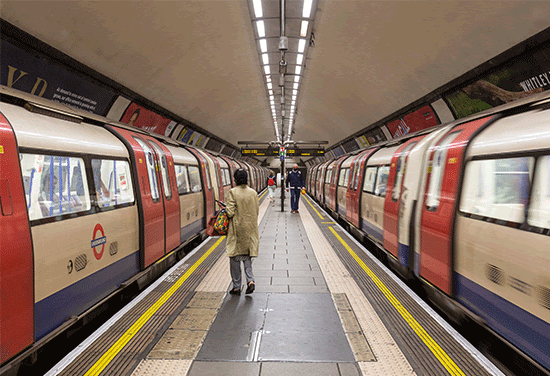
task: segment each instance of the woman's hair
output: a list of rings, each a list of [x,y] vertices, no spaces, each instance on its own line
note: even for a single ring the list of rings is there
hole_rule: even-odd
[[[236,170],[234,174],[234,177],[236,185],[238,185],[247,184],[248,180],[248,174],[243,168]]]
[[[274,171],[272,170],[270,170],[270,176],[273,175],[274,175]]]

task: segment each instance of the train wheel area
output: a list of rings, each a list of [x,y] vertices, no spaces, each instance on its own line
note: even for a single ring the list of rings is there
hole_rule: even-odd
[[[261,204],[259,217],[260,251],[253,264],[256,286],[254,294],[228,295],[230,285],[229,262],[225,254],[224,237],[209,238],[194,252],[182,260],[52,369],[46,375],[136,375],[169,374],[173,375],[244,374],[263,376],[277,374],[330,375],[443,375],[502,375],[497,368],[458,334],[433,311],[308,198],[303,196],[300,213],[290,213],[288,205],[282,213],[279,206],[265,199]]]

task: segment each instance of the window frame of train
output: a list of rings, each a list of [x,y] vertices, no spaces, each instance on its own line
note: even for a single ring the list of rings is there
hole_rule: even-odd
[[[538,224],[533,224],[531,211],[534,199],[534,194],[537,194],[537,190],[547,196],[546,201],[550,203],[550,181],[544,181],[540,182],[545,176],[540,176],[544,174],[543,168],[550,168],[550,153],[546,152],[532,152],[492,155],[471,158],[466,163],[464,169],[464,175],[458,210],[459,215],[476,220],[484,221],[504,226],[511,227],[539,234],[550,235],[550,210],[547,210],[547,214],[548,227],[544,227],[540,226],[540,219]],[[514,218],[504,218],[493,215],[482,215],[485,213],[474,213],[473,210],[465,210],[465,200],[467,199],[468,189],[467,189],[471,173],[472,163],[481,163],[489,161],[508,160],[520,159],[522,158],[526,159],[528,164],[529,171],[495,171],[501,174],[527,174],[528,183],[529,185],[525,191],[526,197],[524,198],[525,202],[520,210],[522,215],[521,220],[514,220]],[[544,207],[544,200],[537,205],[539,210]],[[546,180],[550,179],[550,170],[546,174]],[[546,187],[546,192],[541,191]],[[476,187],[479,188],[479,181]],[[480,197],[478,193],[476,196]]]
[[[86,154],[71,152],[63,152],[49,150],[30,148],[21,148],[19,151],[20,161],[19,165],[21,169],[23,180],[27,210],[30,225],[33,226],[81,217],[99,212],[107,211],[135,205],[136,201],[135,183],[133,185],[133,176],[131,172],[129,161],[122,157],[118,157]],[[31,175],[29,179],[33,180],[37,166],[41,173],[45,167],[46,159],[50,156],[50,167],[52,159],[60,158],[61,164],[65,158],[77,159],[82,162],[81,166],[76,165],[72,167],[69,159],[67,166],[70,171],[67,175],[64,171],[65,167],[61,168],[62,182],[66,177],[71,186],[68,192],[73,191],[74,180],[74,168],[80,168],[80,183],[77,181],[76,191],[83,189],[83,195],[78,196],[85,209],[62,213],[63,212],[41,217],[31,216],[30,209],[34,202],[40,205],[38,197],[30,203],[29,194],[33,196],[32,187],[32,181],[29,181],[29,187],[25,182],[26,173],[22,164],[25,155],[35,158],[35,164],[31,170]],[[94,193],[89,192],[96,192],[94,180],[94,175],[92,161],[94,159],[125,162],[128,167],[125,178],[132,195],[132,201],[130,201],[106,207],[100,207],[97,198],[93,197]],[[71,193],[65,194],[63,184],[58,184],[62,191],[61,204],[65,199],[70,208]],[[39,190],[43,192],[42,181],[46,178],[46,174],[40,177]],[[50,187],[52,187],[52,173],[50,173]],[[54,170],[53,176],[59,180]],[[42,156],[41,160],[36,158]]]
[[[231,182],[230,173],[228,168],[221,168],[222,172],[222,177],[223,181],[222,183],[224,187],[227,186],[231,186],[232,183]]]
[[[156,172],[155,152],[154,149],[149,146],[147,142],[135,136],[132,136],[143,150],[146,163],[147,174],[149,183],[149,192],[151,196],[153,203],[157,203],[161,200],[160,191],[161,191],[160,186]],[[149,153],[152,159],[147,158]]]
[[[178,163],[174,163],[174,166],[176,178],[176,183],[178,187],[178,195],[181,196],[189,194],[198,193],[202,192],[202,185],[200,179],[199,175],[199,190],[193,191],[191,182],[191,178],[189,170],[190,167],[194,167],[198,170],[195,171],[200,174],[199,166]],[[183,192],[180,191],[180,186],[177,179],[178,175],[182,171],[178,171],[178,168],[185,168],[185,173],[187,185],[187,191]]]

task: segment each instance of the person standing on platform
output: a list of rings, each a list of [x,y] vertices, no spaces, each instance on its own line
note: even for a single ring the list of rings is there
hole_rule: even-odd
[[[243,262],[247,283],[246,294],[250,294],[254,291],[255,287],[254,277],[252,269],[252,258],[258,256],[259,242],[258,226],[257,222],[259,210],[259,201],[257,193],[252,189],[247,186],[248,180],[248,173],[243,169],[238,169],[234,174],[236,185],[237,186],[228,191],[228,198],[226,204],[226,211],[229,221],[226,248],[227,254],[230,259],[230,271],[232,279],[233,287],[229,292],[234,295],[240,295],[241,291],[241,262]]]
[[[291,213],[298,213],[299,211],[298,209],[299,205],[300,193],[304,186],[302,174],[298,169],[298,165],[294,163],[293,170],[288,173],[286,181],[287,192],[290,186],[291,200]]]
[[[274,173],[275,172],[271,170],[269,175],[267,179],[266,185],[268,186],[269,194],[269,198],[272,203],[275,199],[275,191],[277,186],[276,183],[276,179]]]

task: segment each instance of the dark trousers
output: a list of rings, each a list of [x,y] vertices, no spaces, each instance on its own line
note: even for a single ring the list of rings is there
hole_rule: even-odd
[[[295,211],[298,210],[300,195],[300,189],[298,188],[290,188],[291,196],[291,210]]]

